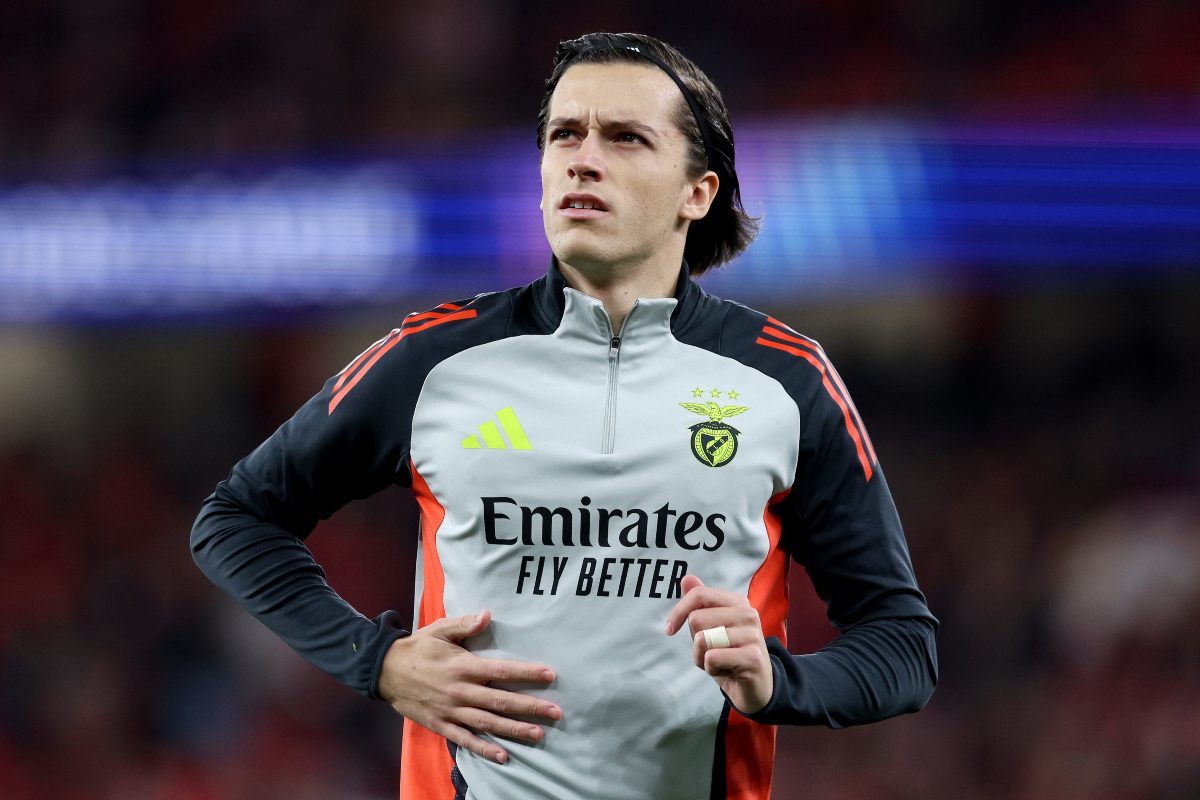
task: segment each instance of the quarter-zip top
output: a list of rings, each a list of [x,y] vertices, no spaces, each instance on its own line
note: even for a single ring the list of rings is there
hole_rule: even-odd
[[[693,664],[690,638],[662,632],[686,574],[745,597],[758,612],[775,667],[776,694],[761,721],[854,725],[885,709],[903,709],[916,695],[931,663],[932,620],[915,583],[894,507],[857,411],[820,346],[765,315],[703,293],[683,267],[675,297],[637,300],[616,336],[602,302],[567,287],[557,268],[529,286],[442,305],[411,317],[356,359],[221,483],[193,529],[193,551],[207,573],[311,662],[363,693],[378,698],[378,671],[389,646],[402,632],[395,611],[369,621],[332,593],[301,539],[344,504],[397,483],[411,488],[421,508],[421,539],[414,627],[490,609],[493,619],[485,633],[462,644],[481,657],[547,664],[557,675],[552,685],[510,687],[555,702],[564,712],[537,743],[503,740],[510,761],[499,766],[461,748],[452,756],[442,737],[406,721],[401,800],[465,794],[481,800],[536,797],[564,800],[768,800],[774,729],[732,712],[717,683]],[[836,657],[817,654],[792,661],[785,648],[788,553],[800,553],[847,645]],[[925,627],[877,627],[895,621],[925,620]],[[878,653],[906,660],[880,669]]]
[[[455,763],[477,797],[626,798],[630,800],[708,797],[724,697],[712,679],[692,665],[690,639],[663,635],[663,620],[682,595],[681,579],[689,573],[746,595],[772,549],[763,510],[794,479],[800,424],[797,407],[777,380],[732,358],[680,342],[671,331],[678,298],[639,298],[625,317],[618,337],[601,301],[564,286],[562,315],[552,334],[510,336],[463,350],[440,361],[427,375],[413,414],[412,464],[445,517],[425,545],[424,586],[418,612],[439,605],[448,617],[486,606],[495,619],[487,639],[466,646],[485,657],[533,660],[553,666],[559,679],[549,688],[520,689],[555,699],[564,712],[535,748],[505,742],[511,759],[502,771],[460,748]],[[519,421],[528,450],[500,441],[514,418]],[[589,621],[600,618],[624,635],[598,637]],[[720,422],[721,415],[739,409],[736,429]],[[721,461],[710,454],[727,441]],[[435,551],[440,571],[429,568]]]

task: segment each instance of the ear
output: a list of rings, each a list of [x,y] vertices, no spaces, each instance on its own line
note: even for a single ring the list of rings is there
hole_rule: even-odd
[[[691,185],[691,192],[685,199],[679,213],[680,218],[691,221],[699,220],[706,216],[719,188],[719,179],[715,172],[709,171]]]

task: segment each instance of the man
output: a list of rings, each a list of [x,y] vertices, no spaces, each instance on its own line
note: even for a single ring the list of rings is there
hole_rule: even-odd
[[[206,502],[192,533],[193,553],[204,572],[314,664],[365,695],[386,700],[406,717],[401,784],[402,798],[768,798],[776,724],[855,725],[922,708],[936,681],[933,619],[915,582],[898,519],[869,438],[845,388],[818,345],[767,316],[707,295],[690,278],[740,253],[753,237],[753,222],[741,211],[729,118],[716,87],[675,49],[646,36],[595,34],[561,44],[538,123],[545,230],[555,256],[547,276],[527,286],[417,313],[358,357],[232,473]],[[401,631],[393,611],[371,622],[331,591],[301,539],[339,507],[395,483],[412,488],[422,509],[417,631]],[[789,555],[805,566],[842,636],[817,654],[794,657],[784,647]],[[672,635],[687,626],[691,641]]]

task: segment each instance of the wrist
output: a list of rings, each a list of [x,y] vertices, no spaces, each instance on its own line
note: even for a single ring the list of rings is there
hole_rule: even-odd
[[[381,648],[379,663],[374,676],[372,696],[390,704],[394,703],[398,695],[399,683],[402,666],[407,659],[407,652],[411,645],[410,636],[403,631],[398,636]]]

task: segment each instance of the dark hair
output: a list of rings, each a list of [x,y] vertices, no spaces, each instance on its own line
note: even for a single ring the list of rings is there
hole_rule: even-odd
[[[561,42],[558,47],[551,76],[547,81],[538,116],[537,133],[539,151],[544,149],[548,113],[552,95],[566,70],[575,64],[638,63],[655,67],[655,63],[640,53],[647,52],[669,66],[694,96],[709,134],[712,163],[706,154],[704,136],[692,110],[682,96],[676,112],[676,123],[688,142],[688,178],[697,179],[710,168],[719,178],[719,189],[706,216],[690,223],[684,254],[692,276],[699,276],[708,270],[731,260],[746,249],[758,233],[758,220],[749,216],[743,209],[735,166],[734,138],[727,110],[719,90],[698,67],[672,46],[646,35],[629,33],[616,34],[592,33],[577,39]]]

